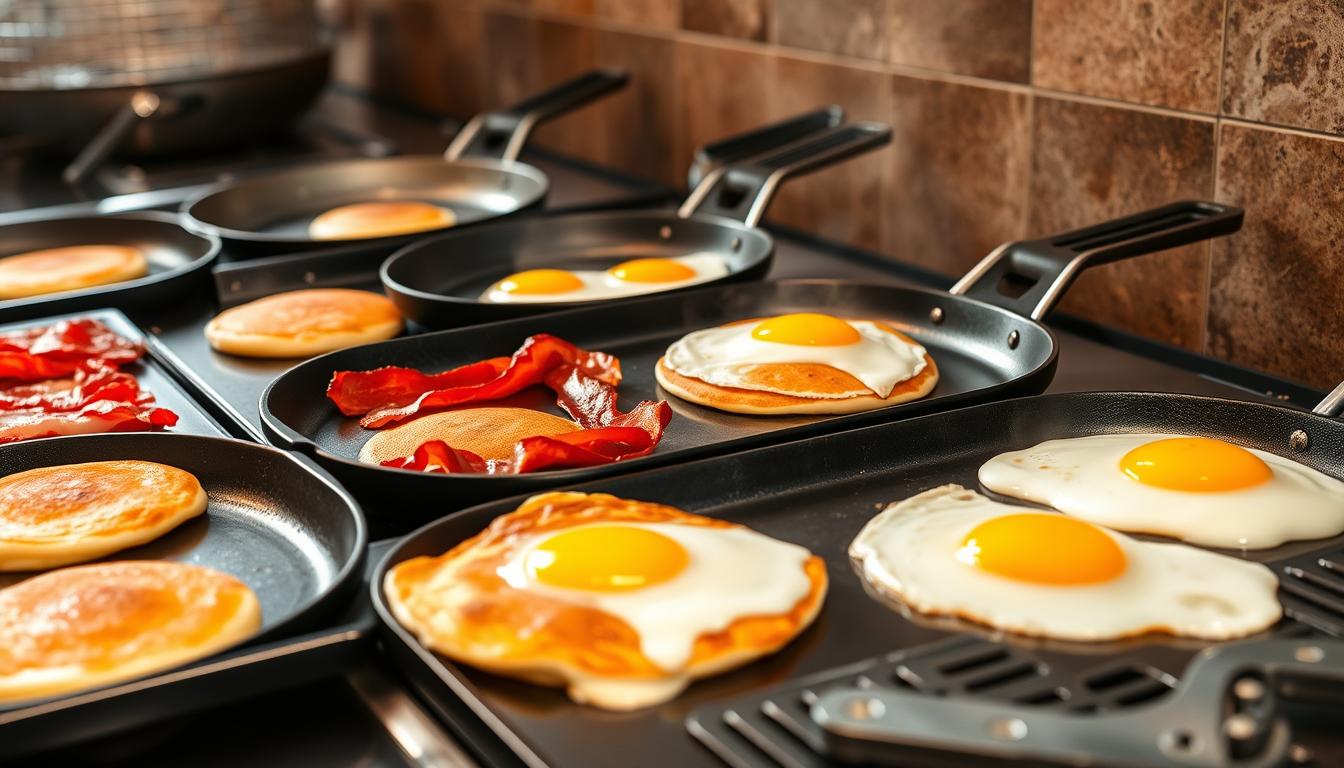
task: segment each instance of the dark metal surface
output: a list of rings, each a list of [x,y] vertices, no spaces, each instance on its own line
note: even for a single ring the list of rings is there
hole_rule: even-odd
[[[144,212],[112,217],[56,219],[0,226],[0,258],[36,250],[78,245],[107,244],[137,247],[144,253],[150,270],[146,276],[113,284],[20,299],[0,300],[0,322],[88,310],[104,306],[116,306],[121,309],[153,307],[197,293],[208,281],[206,270],[221,252],[218,238],[187,232],[173,214]]]
[[[683,730],[682,720],[695,709],[759,693],[791,679],[962,636],[1024,656],[1040,669],[1078,679],[1115,669],[1158,670],[1152,675],[1179,678],[1191,657],[1210,643],[1152,635],[1125,641],[1092,644],[1039,641],[996,634],[964,622],[907,617],[869,596],[848,560],[847,546],[863,525],[885,505],[950,481],[977,488],[976,469],[988,457],[1048,439],[1112,432],[1171,432],[1217,436],[1287,456],[1337,477],[1344,476],[1344,423],[1285,407],[1181,395],[1082,393],[1007,400],[575,486],[579,490],[653,501],[742,523],[771,536],[804,545],[827,560],[830,585],[827,603],[815,625],[778,654],[727,675],[698,683],[673,702],[635,713],[615,715],[572,704],[559,691],[534,687],[460,667],[426,651],[391,618],[379,589],[373,594],[391,643],[405,646],[395,656],[441,696],[460,696],[532,765],[620,765],[624,756],[640,754],[667,766],[702,763],[708,754]],[[518,505],[516,498],[469,509],[415,532],[379,565],[375,585],[390,566],[413,556],[439,554],[485,527],[492,518]],[[1274,566],[1306,552],[1339,548],[1344,536],[1329,540],[1294,543],[1245,555]],[[987,681],[974,694],[983,699],[1012,697],[1018,678],[994,682],[998,664],[977,671]],[[1288,448],[1289,435],[1299,428],[1310,433],[1310,446],[1301,453]],[[1288,618],[1272,635],[1308,631]],[[1344,630],[1344,613],[1337,613],[1330,625],[1336,635]],[[1117,698],[1107,713],[1130,706]],[[1054,703],[1067,708],[1067,694]]]

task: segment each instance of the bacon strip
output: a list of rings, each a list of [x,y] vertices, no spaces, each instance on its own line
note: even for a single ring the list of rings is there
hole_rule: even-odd
[[[0,380],[7,379],[30,382],[71,375],[97,361],[114,368],[136,360],[143,354],[143,347],[117,334],[98,321],[89,318],[60,321],[50,326],[24,329],[0,333]]]
[[[170,410],[141,404],[103,400],[92,403],[76,411],[51,413],[38,409],[19,410],[0,413],[0,444],[36,438],[93,433],[146,431],[175,425],[179,417]]]
[[[76,371],[73,377],[48,380],[30,383],[26,382],[0,385],[0,411],[37,410],[56,412],[77,410],[96,401],[117,401],[135,404],[152,403],[153,397],[142,391],[135,377],[96,362],[92,367]]]

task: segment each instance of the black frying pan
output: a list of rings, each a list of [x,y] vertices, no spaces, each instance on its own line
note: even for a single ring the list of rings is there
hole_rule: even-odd
[[[149,273],[144,277],[108,285],[26,298],[0,301],[0,322],[114,306],[124,310],[145,305],[160,304],[194,294],[194,288],[208,284],[210,279],[207,268],[219,254],[221,245],[217,237],[185,231],[176,215],[157,212],[142,212],[108,217],[83,217],[48,219],[0,226],[0,258],[35,250],[79,245],[106,244],[133,246],[142,249],[149,264]]]
[[[538,124],[622,87],[628,79],[624,71],[594,70],[504,110],[475,116],[455,137],[444,155],[354,159],[312,163],[211,188],[182,206],[189,227],[217,235],[239,252],[269,253],[373,241],[404,242],[428,232],[378,238],[315,240],[308,235],[308,225],[315,216],[337,206],[383,199],[410,199],[444,206],[456,213],[458,227],[540,206],[549,190],[548,178],[539,170],[516,160],[531,130]]]
[[[517,505],[517,498],[447,516],[409,536],[379,564],[371,581],[374,604],[385,626],[386,648],[419,690],[433,697],[460,698],[531,766],[640,764],[651,768],[704,763],[706,754],[691,733],[733,764],[747,768],[841,764],[940,765],[982,764],[962,750],[975,749],[985,761],[1016,758],[1012,765],[1044,765],[1048,756],[1068,765],[1278,765],[1249,759],[1257,747],[1282,752],[1290,742],[1253,739],[1230,745],[1219,730],[1228,714],[1248,711],[1259,719],[1271,713],[1266,701],[1228,702],[1229,687],[1169,690],[1208,642],[1154,635],[1108,643],[1041,642],[993,633],[963,622],[910,618],[870,597],[848,559],[848,544],[882,506],[948,482],[976,489],[978,466],[994,455],[1053,439],[1112,432],[1161,432],[1211,436],[1284,455],[1335,477],[1344,477],[1344,423],[1332,418],[1344,396],[1339,390],[1313,414],[1283,406],[1177,394],[1077,393],[1007,400],[576,486],[580,489],[665,504],[747,525],[771,536],[806,546],[827,561],[830,584],[825,606],[815,625],[775,656],[694,685],[668,704],[616,716],[569,702],[562,693],[501,678],[450,662],[424,648],[391,617],[380,586],[388,569],[407,558],[444,553]],[[1285,638],[1295,638],[1304,667],[1316,659],[1322,679],[1341,677],[1344,647],[1321,636],[1344,634],[1344,577],[1324,565],[1344,562],[1344,536],[1248,553],[1281,573],[1281,598],[1290,619],[1254,639],[1219,649],[1240,659],[1240,671],[1222,682],[1249,676],[1261,679],[1281,668]],[[874,732],[869,741],[823,733],[800,703],[804,689],[835,701],[837,686],[853,697],[878,697],[887,708],[879,723],[844,723],[852,731]],[[1161,731],[1185,730],[1202,752],[1157,754]],[[996,739],[987,724],[1017,722],[1026,738]],[[808,747],[831,741],[850,759],[829,761]],[[918,748],[943,752],[938,762]],[[1224,752],[1240,749],[1244,763]],[[1144,715],[1162,711],[1165,723]],[[691,714],[690,734],[681,723]]]
[[[1182,202],[1053,237],[1001,245],[949,293],[925,289],[823,280],[742,283],[399,339],[338,351],[304,362],[279,377],[261,397],[261,419],[269,440],[313,456],[370,508],[392,499],[432,499],[434,503],[403,503],[376,517],[378,523],[404,529],[445,512],[446,508],[666,464],[994,399],[1039,393],[1050,383],[1056,363],[1056,341],[1040,321],[1066,287],[1084,267],[1191,243],[1235,231],[1242,221],[1241,209],[1207,202]],[[505,476],[431,474],[362,464],[354,458],[371,433],[341,414],[323,395],[333,372],[397,365],[437,371],[514,351],[525,336],[550,332],[582,347],[616,354],[622,363],[621,407],[626,410],[639,400],[668,400],[676,412],[658,448],[651,455],[599,467]],[[700,407],[663,393],[654,382],[654,366],[669,344],[689,332],[737,320],[800,311],[817,311],[883,319],[921,342],[939,365],[940,381],[932,393],[921,400],[848,416],[743,416]],[[561,413],[539,387],[518,394],[516,404]]]
[[[839,110],[833,106],[717,144],[724,152],[756,147],[754,155],[738,158],[709,171],[679,209],[588,213],[503,222],[412,243],[390,256],[379,272],[388,295],[407,318],[431,329],[477,324],[614,301],[605,299],[584,302],[490,303],[478,298],[491,284],[513,273],[542,267],[605,269],[627,259],[710,253],[720,255],[729,269],[726,275],[682,289],[761,278],[768,271],[774,251],[774,240],[757,226],[780,183],[790,176],[809,172],[886,144],[892,135],[889,126],[864,122],[840,126],[829,125]]]
[[[154,542],[113,554],[108,559],[168,559],[215,568],[237,577],[254,590],[262,606],[263,622],[260,632],[245,642],[274,638],[316,627],[358,583],[368,535],[356,501],[324,472],[304,460],[272,448],[234,439],[168,433],[82,435],[0,445],[0,476],[40,467],[103,460],[136,459],[160,462],[189,471],[199,479],[210,498],[206,514],[185,523]],[[0,587],[19,582],[25,574],[0,574]],[[4,723],[4,711],[16,705],[0,705],[0,723]]]

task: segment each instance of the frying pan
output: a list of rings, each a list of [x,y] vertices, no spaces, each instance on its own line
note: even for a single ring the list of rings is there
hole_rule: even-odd
[[[1207,202],[1181,202],[1053,237],[1001,245],[949,293],[925,289],[825,280],[742,283],[410,337],[338,351],[301,363],[275,380],[262,395],[260,411],[264,431],[274,444],[313,456],[371,509],[392,498],[437,500],[433,505],[401,505],[387,515],[377,510],[378,523],[403,530],[445,512],[444,503],[456,506],[722,453],[989,400],[1042,392],[1054,374],[1057,353],[1055,338],[1040,322],[1070,281],[1086,266],[1166,249],[1236,231],[1242,221],[1241,209]],[[334,372],[397,365],[435,371],[513,352],[526,336],[551,333],[583,347],[618,355],[622,366],[621,409],[629,409],[637,400],[668,400],[676,412],[656,450],[648,456],[597,467],[514,475],[443,475],[361,464],[355,457],[371,433],[344,416],[322,395]],[[654,382],[654,365],[670,343],[692,331],[748,318],[811,310],[882,319],[921,342],[938,364],[941,381],[924,399],[863,413],[841,416],[747,416],[718,412],[665,395]],[[529,388],[513,404],[561,413],[539,388]]]
[[[210,567],[229,573],[248,584],[261,602],[263,621],[260,631],[246,642],[271,639],[315,627],[358,583],[368,537],[360,510],[352,498],[324,472],[309,463],[276,449],[233,439],[169,433],[80,435],[16,443],[0,447],[0,476],[40,467],[93,461],[133,459],[161,462],[189,471],[199,479],[209,496],[207,512],[152,542],[114,554],[109,559],[169,559]],[[19,582],[25,574],[2,574],[0,587]],[[0,712],[15,707],[0,704]]]
[[[316,214],[338,206],[375,200],[408,199],[433,203],[453,210],[460,227],[541,205],[550,185],[542,171],[516,160],[534,126],[622,87],[628,78],[624,71],[596,69],[501,111],[476,116],[457,134],[443,156],[405,156],[385,158],[363,158],[306,164],[213,187],[182,206],[190,228],[215,234],[239,252],[271,253],[362,242],[406,242],[434,230],[379,238],[315,240],[308,235],[307,227]]]
[[[216,259],[222,247],[217,237],[185,231],[176,215],[158,212],[141,212],[108,217],[79,217],[48,219],[0,226],[0,258],[35,250],[87,244],[110,244],[132,246],[142,249],[149,264],[149,273],[143,277],[113,284],[26,298],[0,301],[0,320],[7,321],[89,310],[111,305],[123,309],[162,303],[193,294],[195,283],[207,284],[210,278],[207,267]]]
[[[1251,759],[1257,744],[1271,754],[1292,742],[1247,740],[1240,761],[1223,754],[1222,720],[1239,708],[1221,709],[1232,682],[1248,674],[1263,680],[1271,697],[1275,672],[1288,670],[1298,649],[1299,673],[1314,664],[1321,679],[1344,677],[1344,648],[1321,637],[1344,634],[1344,577],[1324,565],[1344,562],[1344,536],[1248,553],[1280,573],[1280,598],[1290,619],[1242,644],[1219,644],[1155,635],[1107,643],[1042,642],[995,633],[967,623],[910,617],[874,601],[848,560],[848,543],[882,506],[948,482],[977,489],[977,469],[989,457],[1047,440],[1111,432],[1160,432],[1213,436],[1286,456],[1336,477],[1344,477],[1344,423],[1332,418],[1344,397],[1343,387],[1312,414],[1279,405],[1175,394],[1085,393],[1028,397],[991,403],[580,485],[573,489],[655,502],[748,525],[768,535],[806,546],[828,562],[827,601],[815,625],[777,655],[698,684],[667,704],[618,716],[570,703],[561,692],[516,682],[457,665],[427,650],[391,616],[380,586],[389,568],[411,557],[443,553],[518,505],[516,497],[448,516],[406,537],[374,570],[372,599],[385,627],[385,648],[418,689],[432,699],[461,699],[530,766],[637,764],[654,768],[705,763],[705,754],[692,735],[739,768],[848,764],[963,765],[1016,758],[1012,765],[1059,763],[1074,765],[1282,765]],[[856,722],[834,703],[877,697],[887,710],[876,722]],[[1158,755],[1162,734],[1187,725],[1199,753]],[[814,722],[805,703],[820,698],[842,727],[829,731]],[[987,738],[986,724],[1020,722],[1026,740]],[[1224,668],[1221,687],[1186,668],[1194,661]],[[1270,720],[1271,706],[1256,706],[1248,714]]]
[[[831,107],[744,135],[719,151],[736,153],[746,146],[764,147],[758,154],[733,160],[710,171],[678,210],[625,211],[577,214],[504,222],[412,243],[390,256],[379,272],[386,291],[405,316],[428,328],[444,328],[535,315],[596,302],[490,303],[478,298],[491,284],[515,272],[542,267],[605,269],[627,259],[707,253],[719,254],[728,267],[727,275],[679,290],[764,277],[774,253],[774,240],[757,226],[780,183],[789,177],[809,172],[888,143],[892,131],[885,125],[864,122],[825,128],[836,109]]]

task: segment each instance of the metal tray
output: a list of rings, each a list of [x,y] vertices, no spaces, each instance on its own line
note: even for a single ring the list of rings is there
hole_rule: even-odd
[[[1086,393],[1008,400],[579,485],[572,489],[653,501],[742,523],[766,534],[804,545],[826,559],[831,583],[827,603],[815,625],[779,653],[731,673],[697,683],[671,703],[631,713],[608,713],[570,703],[559,690],[535,687],[460,666],[424,649],[391,615],[378,585],[390,567],[413,556],[441,554],[516,506],[520,498],[495,502],[451,515],[408,536],[375,570],[373,597],[391,656],[428,696],[462,701],[528,765],[687,765],[708,763],[712,754],[685,730],[684,719],[734,766],[810,766],[824,763],[790,724],[751,708],[763,694],[788,693],[779,685],[846,667],[850,684],[866,669],[875,683],[899,685],[887,673],[904,663],[911,688],[922,690],[929,704],[960,693],[979,703],[1016,702],[998,714],[1063,711],[1080,716],[1106,717],[1140,711],[1140,706],[1165,700],[1192,658],[1209,644],[1157,636],[1100,644],[1041,642],[995,634],[966,623],[907,618],[868,594],[849,562],[847,546],[863,525],[886,504],[950,481],[976,488],[976,469],[989,456],[1051,438],[1093,433],[1098,419],[1123,412],[1132,432],[1159,425],[1171,431],[1171,401],[1200,406],[1190,429],[1197,435],[1218,428],[1249,445],[1282,452],[1285,435],[1254,430],[1247,412],[1264,408],[1285,427],[1307,415],[1290,408],[1186,396]],[[1261,637],[1302,639],[1344,634],[1344,579],[1314,563],[1319,556],[1341,552],[1344,536],[1250,553],[1283,573],[1283,602],[1290,617]],[[1312,451],[1294,458],[1336,476],[1344,476],[1344,423],[1312,429]],[[984,435],[987,424],[995,425],[987,440],[970,441],[967,435]],[[963,765],[970,758],[958,756],[943,764]],[[797,697],[787,711],[797,721]],[[897,762],[914,753],[891,752]]]
[[[218,568],[247,582],[261,601],[263,624],[259,633],[237,649],[188,666],[99,689],[26,703],[0,705],[0,753],[49,747],[63,740],[91,737],[176,714],[184,709],[183,701],[216,702],[220,697],[241,696],[291,681],[308,679],[346,654],[344,631],[308,634],[330,622],[358,589],[368,538],[358,504],[324,472],[304,458],[264,446],[223,437],[150,433],[71,436],[0,446],[0,475],[42,466],[125,458],[160,461],[196,474],[209,495],[207,512],[154,541],[112,555],[109,559],[169,559]],[[26,575],[0,575],[0,587],[16,583]]]

